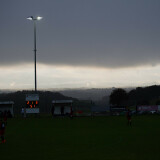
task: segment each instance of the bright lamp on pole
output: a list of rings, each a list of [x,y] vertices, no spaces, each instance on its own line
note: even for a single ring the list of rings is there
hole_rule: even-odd
[[[35,19],[39,20],[43,19],[41,18],[44,18],[39,16]]]
[[[27,17],[28,20],[41,20],[43,17],[38,16],[35,18],[32,17],[34,16]]]
[[[35,18],[32,16],[26,18],[29,20],[32,20],[34,23],[34,52],[35,54],[34,55],[35,59],[34,57],[35,61],[35,93],[37,90],[37,82],[36,69],[36,54],[37,50],[36,39],[36,22],[37,20],[41,20],[43,18],[39,16]]]

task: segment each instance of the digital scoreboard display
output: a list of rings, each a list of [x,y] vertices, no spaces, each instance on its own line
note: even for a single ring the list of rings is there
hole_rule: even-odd
[[[26,108],[38,108],[39,106],[39,101],[26,101]]]
[[[27,95],[26,96],[26,108],[38,108],[39,106],[39,95],[37,94],[29,94]]]

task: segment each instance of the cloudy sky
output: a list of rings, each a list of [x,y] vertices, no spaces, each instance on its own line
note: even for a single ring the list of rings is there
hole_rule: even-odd
[[[114,87],[143,86],[147,85],[160,84],[160,5],[160,0],[13,0],[0,0],[0,85],[0,89],[30,89],[34,88],[34,79],[33,22],[26,19],[29,16],[43,16],[42,20],[37,22],[37,75],[38,89],[59,88],[100,87]]]

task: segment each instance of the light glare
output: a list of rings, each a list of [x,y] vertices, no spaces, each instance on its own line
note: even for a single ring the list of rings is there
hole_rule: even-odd
[[[39,17],[38,15],[37,20],[40,20],[44,17]]]
[[[33,17],[31,16],[26,18],[29,20],[33,20]]]

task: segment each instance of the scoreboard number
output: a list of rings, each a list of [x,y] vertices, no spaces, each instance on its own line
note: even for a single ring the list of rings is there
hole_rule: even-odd
[[[26,101],[26,107],[29,108],[38,108],[39,106],[39,101]]]

